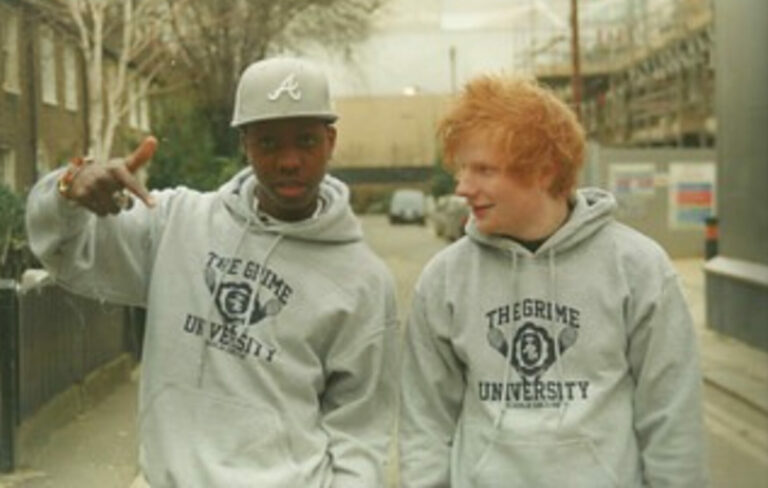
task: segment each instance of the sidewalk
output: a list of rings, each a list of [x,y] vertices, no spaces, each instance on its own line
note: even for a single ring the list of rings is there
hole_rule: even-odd
[[[0,488],[127,488],[137,474],[137,435],[136,418],[138,395],[136,370],[129,380],[114,385],[114,390],[101,401],[64,426],[51,432],[47,442],[26,454],[27,460],[25,465],[18,466],[14,473],[0,476]]]
[[[33,457],[32,466],[22,466],[14,475],[0,476],[0,488],[129,488],[136,474],[136,428],[137,382],[135,377],[130,381],[117,386],[115,391],[101,403],[70,424],[53,433],[47,446]],[[703,259],[685,259],[675,261],[694,320],[698,336],[705,382],[729,393],[768,416],[768,354],[706,328],[704,313],[705,308]]]
[[[703,269],[704,261],[700,259],[680,259],[673,261],[680,276],[698,335],[704,381],[738,398],[753,408],[768,416],[768,352],[754,348],[740,341],[718,333],[706,327],[705,316],[705,278]]]

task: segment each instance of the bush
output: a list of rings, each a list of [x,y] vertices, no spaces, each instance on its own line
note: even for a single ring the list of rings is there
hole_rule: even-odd
[[[28,247],[24,227],[24,217],[25,211],[23,198],[4,185],[0,185],[0,278],[19,279],[25,269],[37,265],[36,261]]]
[[[444,195],[453,193],[455,186],[455,180],[453,175],[445,169],[442,163],[442,159],[438,157],[435,161],[433,168],[433,173],[431,181],[431,192],[432,196],[437,197]]]
[[[216,189],[243,167],[242,157],[235,155],[215,155],[213,136],[210,132],[210,126],[193,100],[182,95],[157,100],[153,107],[156,111],[154,129],[159,141],[158,147],[148,172],[149,177],[148,184],[150,188],[164,188],[182,185],[203,191]]]

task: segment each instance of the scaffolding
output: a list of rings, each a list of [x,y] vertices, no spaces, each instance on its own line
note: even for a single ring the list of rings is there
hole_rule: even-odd
[[[714,144],[716,121],[714,113],[713,11],[709,0],[595,0],[591,2],[580,2],[579,44],[581,53],[579,73],[582,85],[580,112],[589,137],[603,144],[625,146],[665,146],[710,147]],[[533,28],[531,41],[516,54],[516,69],[534,74],[541,81],[554,89],[559,96],[570,103],[574,103],[571,86],[574,71],[571,57],[570,30],[552,22],[549,29]]]

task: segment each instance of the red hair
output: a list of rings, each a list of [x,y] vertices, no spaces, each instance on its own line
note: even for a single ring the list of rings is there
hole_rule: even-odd
[[[458,149],[468,138],[480,133],[488,136],[489,143],[495,146],[506,165],[506,169],[525,181],[529,181],[550,163],[555,175],[548,191],[554,196],[567,196],[576,185],[577,174],[583,164],[585,140],[584,132],[573,111],[550,91],[531,79],[509,75],[482,75],[468,82],[459,98],[439,124],[438,135],[442,143],[445,164],[448,168],[455,169],[454,157]]]

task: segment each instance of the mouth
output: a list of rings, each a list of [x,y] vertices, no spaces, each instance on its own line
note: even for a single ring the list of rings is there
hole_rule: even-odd
[[[283,182],[285,183],[280,183],[275,186],[275,192],[281,196],[287,198],[294,198],[299,197],[306,193],[307,188],[304,184],[297,182]]]
[[[472,205],[471,208],[472,212],[476,219],[482,219],[493,206],[492,204],[487,204],[483,205]]]

